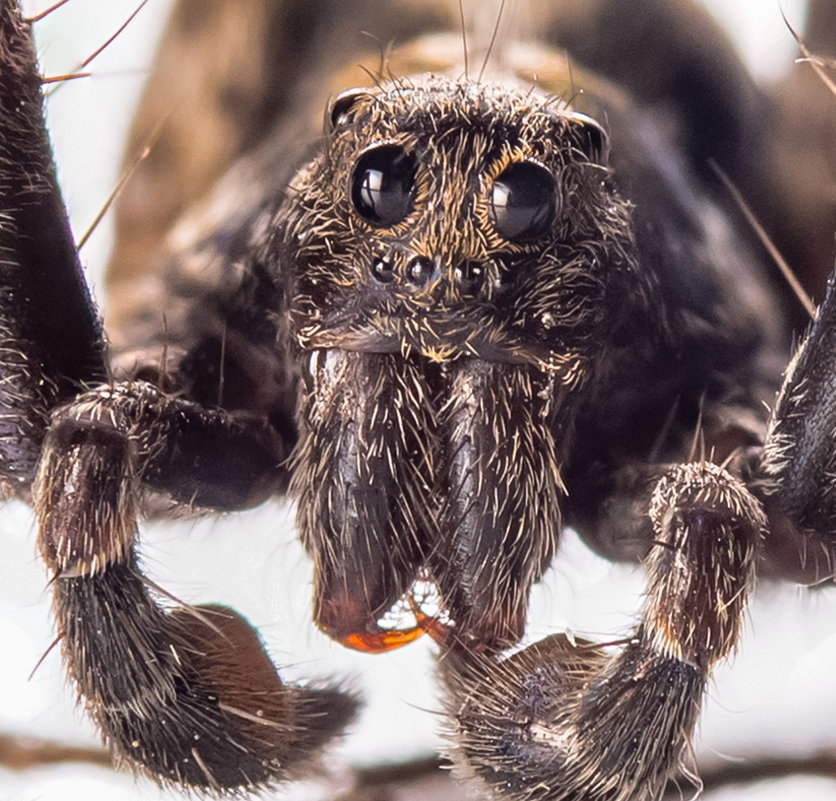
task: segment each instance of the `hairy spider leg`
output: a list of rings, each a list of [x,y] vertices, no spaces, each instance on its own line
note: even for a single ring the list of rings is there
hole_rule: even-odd
[[[240,509],[245,499],[262,498],[257,486],[273,464],[276,454],[267,424],[243,425],[222,411],[209,411],[187,401],[167,398],[142,381],[88,392],[57,412],[45,443],[34,491],[42,556],[53,573],[54,611],[67,665],[90,712],[120,759],[145,770],[160,781],[213,790],[267,785],[287,776],[341,729],[354,713],[356,700],[331,688],[305,689],[284,685],[262,647],[256,632],[233,610],[213,606],[161,608],[137,566],[135,546],[140,485],[163,487],[177,501],[221,507],[227,502]],[[205,482],[190,480],[200,464]],[[191,477],[186,485],[177,486],[186,471]]]
[[[734,648],[754,573],[755,554],[766,520],[760,504],[741,482],[711,463],[690,463],[673,468],[658,482],[650,505],[655,541],[646,562],[648,590],[640,622],[619,652],[562,635],[553,635],[506,658],[491,659],[460,650],[450,651],[442,659],[443,674],[450,692],[448,702],[457,749],[453,756],[462,771],[509,800],[594,800],[658,799],[672,770],[683,763],[711,668]]]
[[[758,470],[766,488],[765,492],[770,512],[785,515],[796,530],[818,535],[832,542],[836,541],[836,485],[833,480],[836,470],[836,327],[836,272],[828,280],[825,296],[812,327],[787,369],[786,377],[773,413]]]
[[[82,382],[103,380],[106,374],[101,329],[84,280],[56,179],[42,117],[41,85],[29,28],[22,20],[14,0],[2,0],[0,7],[0,138],[0,375],[0,476],[17,492],[31,484],[52,407],[73,397]]]
[[[84,702],[118,759],[162,782],[218,792],[269,785],[298,773],[355,714],[357,699],[332,687],[306,689],[283,684],[250,624],[231,610],[215,606],[162,608],[137,565],[135,546],[141,491],[153,489],[180,503],[223,510],[253,505],[275,490],[288,449],[284,436],[262,417],[207,409],[186,399],[167,396],[154,385],[138,380],[107,385],[102,332],[81,274],[65,211],[56,186],[41,110],[42,98],[30,33],[13,0],[1,0],[0,5],[0,203],[0,255],[3,261],[0,330],[3,337],[0,456],[3,477],[22,495],[31,487],[39,525],[38,544],[52,576],[53,606],[67,666]]]

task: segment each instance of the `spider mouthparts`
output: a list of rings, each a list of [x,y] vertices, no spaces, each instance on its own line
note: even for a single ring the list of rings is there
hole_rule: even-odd
[[[377,628],[373,631],[361,632],[352,632],[339,641],[347,647],[367,653],[381,653],[396,649],[413,641],[425,633],[425,629],[420,625],[406,630]]]
[[[346,647],[366,653],[382,653],[399,648],[412,642],[427,632],[433,639],[439,639],[444,626],[437,617],[424,614],[414,603],[409,603],[409,612],[414,620],[414,625],[385,627],[377,624],[372,624],[362,631],[353,631],[346,633],[328,630],[326,633]],[[389,619],[388,612],[383,622]]]

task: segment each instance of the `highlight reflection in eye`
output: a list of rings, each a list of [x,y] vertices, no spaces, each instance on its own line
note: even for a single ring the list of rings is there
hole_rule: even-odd
[[[494,181],[489,201],[489,214],[498,233],[507,239],[514,241],[527,241],[542,235],[547,231],[555,217],[559,206],[559,193],[552,174],[541,165],[529,161],[510,164]]]
[[[404,219],[411,210],[415,187],[415,159],[398,145],[383,145],[365,152],[357,161],[351,175],[351,200],[359,215],[372,225],[387,226],[393,225]]]

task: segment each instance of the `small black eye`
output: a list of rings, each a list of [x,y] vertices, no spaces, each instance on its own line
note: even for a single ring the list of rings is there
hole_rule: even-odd
[[[557,211],[558,199],[557,188],[552,174],[540,165],[530,162],[520,162],[509,165],[494,181],[489,204],[490,215],[498,233],[507,239],[518,241],[530,240],[544,233],[550,225]]]
[[[371,271],[373,277],[380,283],[391,283],[395,277],[393,268],[391,262],[384,258],[375,258],[372,264]]]
[[[385,226],[392,225],[404,219],[411,209],[415,186],[415,159],[396,145],[384,145],[365,152],[356,162],[351,177],[351,200],[359,214],[370,223]]]

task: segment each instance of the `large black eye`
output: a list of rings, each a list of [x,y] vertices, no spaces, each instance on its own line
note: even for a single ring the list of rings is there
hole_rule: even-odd
[[[511,164],[494,179],[489,205],[490,216],[498,233],[507,239],[518,241],[530,240],[544,233],[550,225],[557,211],[558,194],[553,175],[540,165],[530,162],[519,162]]]
[[[415,186],[415,159],[396,145],[384,145],[365,152],[357,161],[351,175],[351,200],[359,214],[370,223],[385,226],[392,225],[404,219],[411,209]]]

